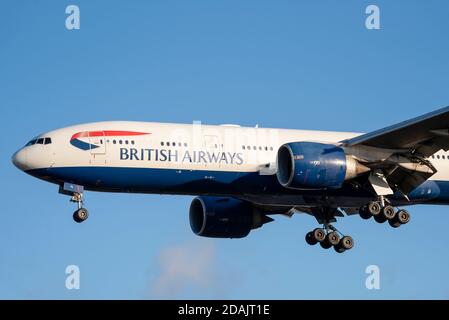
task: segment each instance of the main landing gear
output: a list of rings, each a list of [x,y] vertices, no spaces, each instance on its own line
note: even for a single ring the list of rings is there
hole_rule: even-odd
[[[332,225],[330,223],[336,221],[336,216],[344,216],[337,208],[322,207],[320,208],[314,208],[311,212],[315,217],[319,223],[323,225],[323,228],[317,228],[312,231],[307,233],[305,238],[306,242],[310,245],[315,245],[319,243],[322,248],[327,249],[333,247],[336,252],[342,253],[353,248],[354,244],[354,240],[349,235],[344,235],[340,232]]]
[[[337,229],[330,224],[326,223],[323,228],[317,228],[312,231],[307,233],[305,238],[307,243],[310,245],[316,245],[318,242],[322,248],[327,249],[334,247],[335,251],[339,253],[342,253],[353,248],[354,244],[352,237],[345,235],[341,234]]]
[[[89,216],[88,211],[87,209],[83,207],[83,193],[74,193],[70,201],[72,202],[76,202],[78,206],[78,208],[73,214],[73,218],[75,222],[80,223],[86,220],[87,220],[88,216]]]
[[[337,208],[323,207],[315,207],[317,208],[312,208],[310,213],[317,219],[318,223],[324,226],[321,228],[317,228],[307,233],[305,239],[309,245],[315,245],[319,243],[322,248],[327,249],[333,247],[339,253],[352,249],[354,245],[354,240],[349,235],[344,235],[329,223],[335,222],[337,216],[344,216]],[[406,210],[402,209],[397,210],[391,205],[387,199],[380,195],[378,200],[369,202],[368,204],[360,208],[359,215],[364,219],[370,219],[372,216],[377,223],[385,223],[387,220],[391,227],[396,228],[408,223],[410,220],[410,215]]]
[[[377,223],[383,223],[387,221],[391,227],[396,228],[404,224],[407,224],[410,220],[410,215],[407,211],[403,209],[397,210],[392,206],[385,203],[382,199],[379,201],[371,201],[365,206],[360,209],[359,214],[363,219],[370,219],[372,216]]]

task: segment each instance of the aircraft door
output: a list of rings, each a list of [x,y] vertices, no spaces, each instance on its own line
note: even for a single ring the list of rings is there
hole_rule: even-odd
[[[89,139],[91,159],[91,164],[98,165],[105,165],[106,163],[106,142],[105,135],[103,131],[94,131],[89,133]]]
[[[204,135],[203,138],[203,144],[204,154],[205,166],[209,168],[219,168],[220,166],[220,158],[222,149],[222,145],[221,144],[218,136],[214,135]]]

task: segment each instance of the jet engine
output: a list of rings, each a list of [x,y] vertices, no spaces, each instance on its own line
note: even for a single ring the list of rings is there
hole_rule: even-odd
[[[282,145],[279,149],[277,155],[277,177],[280,184],[285,187],[296,189],[337,189],[341,187],[344,182],[370,170],[345,152],[341,147],[332,144],[328,144],[312,142],[295,142]]]
[[[247,236],[252,229],[259,228],[264,224],[273,221],[273,219],[262,213],[249,203],[232,198],[224,197],[200,196],[193,200],[190,207],[189,214],[190,225],[193,232],[197,235],[206,237],[223,238],[242,238]]]

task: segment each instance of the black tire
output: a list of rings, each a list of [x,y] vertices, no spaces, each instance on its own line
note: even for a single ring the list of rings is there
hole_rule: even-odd
[[[328,241],[327,237],[324,241],[320,242],[321,247],[324,249],[328,249],[332,247],[332,244]]]
[[[359,214],[361,218],[366,220],[371,218],[372,216],[369,212],[367,208],[368,207],[362,207],[361,209],[360,207]]]
[[[342,253],[346,251],[345,249],[338,245],[336,246],[334,246],[334,250],[339,253]]]
[[[374,216],[374,220],[378,223],[384,223],[387,219],[382,215],[376,215],[378,216]]]
[[[388,205],[382,208],[382,213],[383,217],[387,220],[392,220],[394,219],[396,215],[396,212],[393,206]]]
[[[81,209],[76,210],[73,215],[73,218],[75,222],[80,223],[84,221],[88,218],[88,210],[84,208],[79,208]]]
[[[391,227],[396,228],[400,227],[401,225],[401,224],[398,220],[397,222],[395,218],[394,220],[388,220],[389,223]]]
[[[352,249],[354,245],[354,241],[353,241],[352,237],[348,236],[343,236],[345,237],[342,237],[337,247],[342,248],[340,249],[348,250]]]
[[[329,232],[326,237],[326,241],[330,243],[333,246],[339,245],[338,244],[340,240],[340,236],[335,232]]]
[[[79,219],[76,213],[76,210],[73,214],[73,219],[76,223],[80,223],[83,221],[79,220]]]
[[[308,232],[305,237],[306,242],[310,245],[316,245],[318,241],[314,238],[312,230],[311,232]]]
[[[325,233],[324,229],[320,228],[317,228],[312,231],[312,233],[313,237],[316,241],[321,243],[322,242],[324,241],[326,237],[326,233]]]
[[[396,221],[397,221],[401,224],[405,224],[409,222],[411,217],[410,218],[410,214],[406,210],[402,209],[397,212]]]
[[[376,201],[372,201],[368,203],[367,207],[367,211],[373,216],[378,216],[380,213],[382,208],[380,203]]]

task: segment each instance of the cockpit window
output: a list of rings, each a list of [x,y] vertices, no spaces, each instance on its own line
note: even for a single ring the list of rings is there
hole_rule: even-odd
[[[25,146],[30,146],[36,144],[43,144],[47,145],[52,143],[52,139],[49,137],[46,137],[42,138],[34,139],[28,142]]]
[[[34,139],[30,141],[25,145],[27,146],[34,145],[36,143],[37,139]]]

